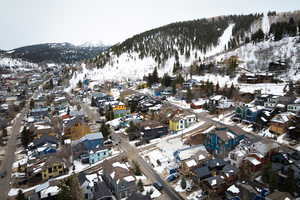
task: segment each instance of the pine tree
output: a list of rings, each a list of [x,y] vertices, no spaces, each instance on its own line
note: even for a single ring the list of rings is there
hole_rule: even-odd
[[[144,187],[143,182],[139,179],[138,183],[137,184],[138,189],[141,193],[142,192],[144,191]]]
[[[191,103],[193,98],[193,96],[192,92],[190,88],[188,88],[187,91],[187,103]]]
[[[105,139],[106,138],[110,135],[111,132],[110,127],[108,124],[102,123],[100,130],[100,131]]]
[[[166,73],[165,73],[161,81],[162,86],[167,87],[171,86],[172,82],[172,80],[170,76]]]
[[[96,101],[94,97],[92,96],[91,102],[91,106],[94,107],[96,107]]]
[[[158,72],[157,71],[157,67],[155,67],[152,75],[153,83],[158,83],[159,81]]]
[[[53,79],[50,79],[49,84],[49,89],[53,89],[54,88]]]
[[[186,189],[187,184],[185,179],[183,176],[180,183],[182,189],[184,189],[182,190]]]
[[[172,94],[175,95],[176,95],[177,91],[176,87],[176,83],[174,81],[172,84]]]
[[[60,190],[58,194],[58,200],[80,200],[84,199],[83,196],[83,192],[82,192],[78,178],[76,174],[75,174],[60,182],[59,186]]]
[[[30,102],[30,109],[33,109],[35,107],[35,103],[33,99],[31,99]]]
[[[219,95],[219,90],[220,86],[219,88],[219,82],[217,82],[215,91],[217,95],[218,93]]]

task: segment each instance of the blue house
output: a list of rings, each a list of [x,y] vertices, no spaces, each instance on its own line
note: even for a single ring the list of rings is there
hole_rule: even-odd
[[[39,157],[51,154],[58,152],[57,151],[56,147],[48,145],[47,146],[36,148],[38,149],[33,150],[32,154],[30,154],[34,157]]]
[[[39,108],[37,109],[32,109],[30,113],[30,116],[37,117],[41,117],[39,118],[43,117],[48,116],[49,109],[47,108]]]
[[[223,128],[217,128],[212,131],[209,133],[208,133],[204,143],[205,143],[205,146],[208,151],[214,154],[226,154],[230,151],[235,148],[244,137],[244,135],[235,133],[235,132],[225,127]]]
[[[235,116],[241,120],[249,122],[256,122],[257,118],[258,117],[259,117],[264,110],[265,108],[262,106],[261,106],[244,105],[236,108],[235,112]]]
[[[93,150],[99,148],[103,146],[103,142],[104,140],[103,136],[101,132],[96,132],[98,133],[93,133],[85,135],[85,136],[78,140],[78,143],[82,144],[84,147],[84,149],[88,151]]]
[[[107,157],[111,156],[111,151],[107,148],[105,149],[103,149],[95,151],[91,151],[85,154],[81,155],[81,161],[84,163],[94,164],[95,163],[102,160]]]

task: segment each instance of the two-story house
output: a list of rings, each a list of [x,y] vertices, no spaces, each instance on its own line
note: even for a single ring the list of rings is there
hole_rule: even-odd
[[[64,121],[63,119],[63,127],[64,137],[73,140],[77,140],[81,138],[87,134],[91,132],[91,131],[87,123],[85,123],[82,116],[76,116],[74,117],[65,119]]]
[[[138,124],[141,135],[142,140],[149,140],[162,137],[162,136],[167,135],[169,131],[167,126],[157,121],[150,120],[146,120],[139,123]]]
[[[175,132],[182,130],[189,127],[191,125],[197,121],[197,118],[195,114],[192,114],[181,113],[174,115],[169,121],[169,130]]]
[[[67,161],[63,159],[56,156],[50,156],[48,158],[43,166],[41,174],[42,174],[42,179],[44,180],[48,180],[48,179],[62,175],[66,172],[67,168]]]
[[[282,113],[278,114],[271,119],[270,124],[270,131],[278,135],[281,135],[287,132],[288,130],[290,121],[295,118],[296,115],[294,113],[288,112],[284,112],[286,113]]]
[[[228,128],[224,127],[225,128],[217,128],[208,133],[204,143],[207,150],[212,153],[215,154],[221,154],[225,155],[230,151],[235,148],[244,137],[244,135],[243,134],[239,134]]]
[[[108,161],[108,160],[103,163],[103,179],[105,183],[106,183],[111,190],[113,194],[118,198],[116,199],[122,199],[127,198],[137,191],[136,179],[132,173],[129,169],[128,165],[125,163],[116,162]]]
[[[235,116],[241,120],[249,122],[256,122],[257,119],[260,115],[264,109],[264,107],[262,106],[255,106],[250,104],[246,104],[244,105],[238,106],[235,111]]]

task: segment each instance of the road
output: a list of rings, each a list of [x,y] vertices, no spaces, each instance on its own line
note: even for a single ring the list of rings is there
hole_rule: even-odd
[[[217,127],[226,127],[237,133],[242,134],[243,134],[249,138],[250,139],[254,139],[263,141],[267,142],[271,142],[279,144],[281,146],[282,150],[286,151],[291,150],[295,150],[294,148],[289,145],[279,143],[273,140],[259,135],[255,133],[246,131],[236,125],[231,125],[225,124],[220,121],[215,120],[211,118],[208,113],[205,112],[201,113],[195,113],[193,109],[185,109],[181,107],[170,103],[171,102],[166,101],[162,104],[179,109],[184,110],[192,114],[194,114],[196,115],[198,119],[211,124]],[[131,89],[126,89],[137,94],[144,95],[154,99],[156,99],[156,98],[150,95],[145,94]]]
[[[170,186],[157,174],[154,170],[139,154],[139,150],[135,147],[129,144],[129,142],[124,138],[119,135],[120,134],[113,133],[112,135],[114,140],[119,141],[119,146],[126,154],[128,159],[136,162],[139,166],[142,172],[153,182],[160,182],[163,186],[164,196],[165,194],[164,199],[177,200],[181,200],[185,199],[183,198]]]
[[[12,166],[14,162],[17,143],[18,134],[19,134],[21,126],[21,122],[24,117],[24,115],[26,112],[26,108],[25,108],[18,114],[14,120],[14,122],[10,131],[11,131],[11,135],[8,142],[6,149],[5,157],[1,167],[1,172],[5,172],[6,170],[6,175],[4,178],[0,179],[0,199],[3,200],[7,199],[9,190],[10,188],[10,183],[12,170]]]

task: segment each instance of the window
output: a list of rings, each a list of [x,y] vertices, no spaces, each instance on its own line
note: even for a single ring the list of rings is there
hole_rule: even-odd
[[[48,168],[48,172],[51,173],[52,173],[52,168],[50,168],[52,167]]]
[[[86,193],[84,194],[85,198],[86,199],[90,198],[89,197],[88,193]]]
[[[54,166],[54,172],[57,168],[57,166]]]
[[[58,168],[61,169],[62,167],[62,165],[59,165]]]

